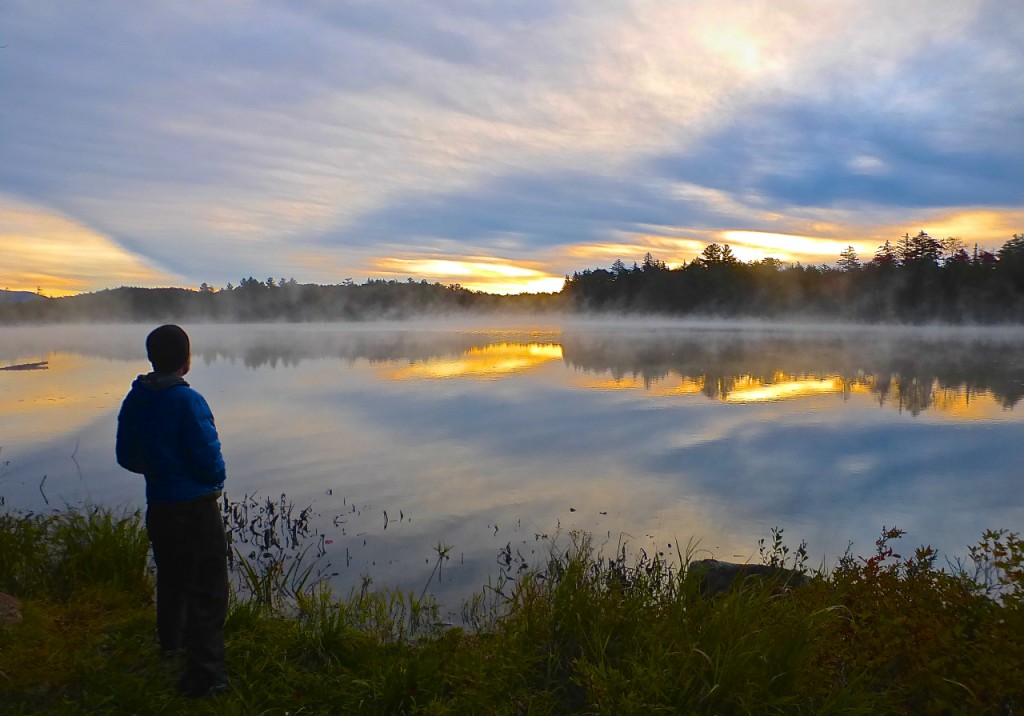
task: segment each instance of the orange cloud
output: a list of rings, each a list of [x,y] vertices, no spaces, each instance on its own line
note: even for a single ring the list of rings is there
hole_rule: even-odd
[[[864,262],[870,260],[880,245],[887,240],[894,242],[905,233],[914,234],[922,230],[938,238],[956,236],[970,246],[977,242],[981,248],[995,251],[1016,233],[1024,232],[1024,211],[969,208],[959,208],[914,217],[897,224],[863,224],[844,222],[842,214],[828,215],[826,220],[787,219],[781,215],[764,215],[760,217],[779,224],[777,231],[738,229],[714,230],[686,227],[655,227],[647,232],[621,233],[612,241],[566,247],[561,253],[564,260],[608,267],[617,258],[628,264],[639,260],[648,252],[671,267],[679,266],[696,259],[709,243],[729,244],[737,258],[743,261],[756,261],[770,256],[785,262],[799,262],[807,264],[834,264],[847,246],[852,246]],[[716,197],[716,202],[726,202],[726,197]]]
[[[852,245],[861,255],[872,255],[877,246],[873,243],[852,239],[843,240],[770,232],[733,230],[721,232],[722,243],[729,244],[739,259],[746,260],[756,260],[770,256],[787,262],[796,261],[818,263],[822,262],[831,263],[838,259],[839,255],[848,245]]]
[[[580,245],[568,247],[563,251],[566,257],[577,261],[582,260],[589,264],[608,265],[618,258],[628,264],[642,259],[643,255],[649,252],[657,259],[665,262],[673,267],[687,263],[700,254],[704,247],[716,240],[714,232],[698,232],[693,233],[706,234],[708,238],[679,237],[648,233],[625,234],[622,241]],[[666,227],[665,231],[675,231]]]
[[[35,291],[40,288],[45,295],[62,296],[119,285],[164,285],[182,283],[180,278],[153,268],[109,239],[68,219],[44,209],[22,205],[0,199],[0,288]]]
[[[1024,211],[1002,211],[986,209],[973,209],[969,208],[934,214],[930,217],[920,221],[920,227],[915,231],[913,226],[908,231],[913,234],[922,229],[936,238],[943,238],[953,236],[972,244],[976,241],[985,248],[997,249],[1015,234],[1024,232]]]
[[[378,258],[373,263],[374,272],[392,277],[420,277],[432,282],[447,284],[457,283],[467,289],[494,293],[522,293],[555,292],[561,289],[565,277],[550,274],[539,268],[534,268],[535,262],[514,262],[488,257],[464,257],[460,258]]]

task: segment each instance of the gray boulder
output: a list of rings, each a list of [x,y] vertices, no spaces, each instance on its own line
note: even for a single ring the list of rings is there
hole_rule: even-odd
[[[765,580],[774,582],[784,589],[803,585],[809,581],[809,577],[801,572],[776,566],[759,564],[743,564],[727,562],[711,559],[692,561],[688,567],[689,574],[700,574],[700,592],[708,597],[728,591],[738,584],[749,579]]]

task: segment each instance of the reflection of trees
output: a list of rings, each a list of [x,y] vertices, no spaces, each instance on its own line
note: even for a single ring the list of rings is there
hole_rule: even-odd
[[[572,333],[551,338],[562,343],[565,362],[572,367],[596,373],[610,373],[617,381],[628,377],[650,387],[674,375],[699,385],[701,393],[711,399],[725,399],[750,380],[769,385],[795,379],[841,376],[844,394],[863,386],[880,401],[916,415],[932,406],[936,391],[959,390],[968,396],[989,393],[1005,408],[1013,407],[1024,395],[1024,368],[1010,359],[1021,350],[1020,340],[1003,342],[921,338],[898,333],[835,335],[780,335],[710,331],[656,336],[626,333]],[[206,340],[198,351],[200,359],[240,361],[248,368],[294,366],[305,360],[334,359],[380,363],[457,359],[474,350],[508,342],[509,335],[439,331],[293,332],[283,326],[255,337],[226,335]]]
[[[940,394],[955,390],[969,402],[972,396],[990,394],[1004,409],[1014,407],[1024,395],[1024,364],[1018,360],[1024,339],[1019,332],[996,337],[990,332],[951,334],[850,328],[847,333],[802,331],[679,329],[600,330],[594,329],[551,331],[539,336],[535,331],[454,330],[441,326],[395,330],[283,325],[267,326],[199,326],[191,328],[196,362],[228,361],[250,368],[292,367],[311,360],[366,361],[383,364],[459,360],[474,352],[484,352],[497,346],[561,345],[563,362],[575,369],[635,381],[650,389],[674,376],[710,399],[724,400],[750,384],[775,385],[793,380],[840,378],[839,390],[847,395],[856,390],[869,391],[880,402],[916,414],[932,407]],[[145,360],[143,345],[146,327],[64,327],[58,334],[10,329],[9,360],[22,355],[43,355],[51,351],[118,359]],[[0,346],[0,359],[9,345]]]
[[[617,381],[629,376],[649,387],[674,377],[700,386],[700,393],[712,399],[726,399],[746,380],[769,385],[800,379],[841,377],[844,395],[859,387],[876,396],[880,405],[892,405],[915,415],[933,406],[937,395],[951,390],[970,398],[988,392],[1005,408],[1014,407],[1024,394],[1024,366],[1013,359],[1021,351],[1020,339],[998,342],[916,337],[895,333],[853,333],[849,335],[776,335],[703,332],[659,337],[573,334],[563,337],[564,361],[578,370],[611,374]]]
[[[493,334],[424,330],[342,329],[281,324],[269,327],[208,325],[186,326],[191,338],[194,363],[212,363],[222,359],[249,368],[294,366],[309,360],[340,359],[348,362],[366,360],[374,363],[401,360],[413,362],[444,358],[456,358],[471,349],[495,343]],[[11,360],[25,356],[44,356],[48,353],[70,353],[113,360],[146,361],[144,339],[151,328],[147,326],[73,326],[54,329],[6,329],[5,341],[0,344],[0,360]]]
[[[377,363],[404,361],[414,362],[445,358],[455,358],[475,347],[486,344],[478,335],[444,334],[405,332],[330,333],[312,334],[301,332],[293,333],[284,328],[250,340],[242,336],[237,339],[215,340],[207,344],[208,348],[196,350],[203,360],[225,359],[231,362],[240,361],[248,368],[296,366],[304,360],[340,359],[349,363],[361,360]]]

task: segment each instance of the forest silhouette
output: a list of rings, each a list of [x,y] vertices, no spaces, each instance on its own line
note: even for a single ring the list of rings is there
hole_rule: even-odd
[[[728,244],[709,244],[695,260],[673,268],[648,253],[638,265],[616,260],[610,268],[584,269],[566,277],[560,293],[496,295],[410,278],[404,281],[371,278],[358,285],[350,279],[331,285],[303,284],[291,279],[257,279],[250,276],[219,289],[204,283],[199,289],[122,287],[62,298],[0,304],[0,323],[188,320],[253,322],[270,321],[351,321],[412,318],[443,315],[552,312],[575,313],[609,313],[913,323],[1020,322],[1024,317],[1024,234],[1016,234],[995,253],[968,247],[955,237],[939,241],[923,231],[881,245],[870,260],[862,261],[852,246],[842,251],[835,266],[786,264],[775,258],[739,262]]]
[[[970,253],[961,241],[952,238],[940,241],[922,231],[913,236],[906,234],[894,244],[886,241],[869,261],[863,263],[852,246],[844,250],[835,266],[785,265],[773,257],[751,262],[738,261],[728,245],[707,245],[700,257],[673,270],[649,254],[630,268],[618,260],[611,268],[580,271],[567,278],[563,292],[575,309],[778,318],[783,317],[807,317],[874,322],[1018,322],[1024,315],[1024,234],[1016,234],[994,254],[976,247]]]

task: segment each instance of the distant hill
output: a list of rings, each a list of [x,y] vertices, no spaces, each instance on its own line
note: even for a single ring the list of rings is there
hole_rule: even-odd
[[[0,290],[0,304],[18,304],[38,300],[45,300],[45,297],[33,292],[27,291],[18,291]]]

